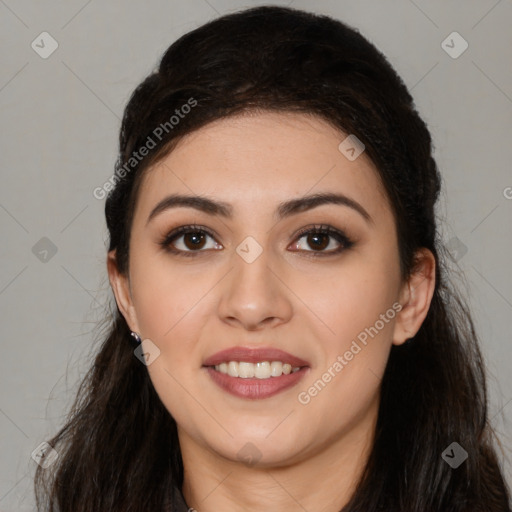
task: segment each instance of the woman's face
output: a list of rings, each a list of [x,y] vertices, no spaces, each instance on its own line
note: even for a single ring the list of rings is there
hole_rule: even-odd
[[[139,332],[151,357],[147,369],[157,393],[178,425],[181,446],[199,446],[233,461],[248,460],[262,465],[291,464],[340,443],[366,443],[377,413],[379,387],[392,343],[401,343],[408,337],[400,327],[399,305],[404,289],[400,279],[398,247],[394,220],[375,169],[365,153],[354,159],[356,152],[338,149],[345,136],[322,120],[302,114],[260,113],[216,121],[184,138],[170,154],[148,171],[140,190],[131,232],[129,281],[121,277],[115,294],[131,329]],[[303,361],[289,361],[302,370],[268,378],[267,365],[227,365],[231,372],[256,371],[262,378],[239,378],[205,366],[209,357],[234,347],[269,350],[268,354],[236,352],[219,356],[225,362],[269,361],[278,375],[288,356],[269,352],[278,349]],[[199,197],[224,206],[218,210],[173,204],[165,199],[172,195]],[[335,194],[349,199],[340,202],[296,203],[292,203],[316,194]],[[167,236],[177,228],[192,224],[199,226],[173,238]],[[300,234],[317,225],[321,233]],[[325,232],[325,228],[342,233],[340,238]]]

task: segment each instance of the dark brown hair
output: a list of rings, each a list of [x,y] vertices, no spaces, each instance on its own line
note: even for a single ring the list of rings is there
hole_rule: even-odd
[[[164,53],[158,68],[136,88],[125,110],[120,136],[120,151],[115,174],[116,185],[106,199],[105,214],[110,236],[110,250],[116,249],[118,267],[123,274],[128,270],[131,223],[143,171],[169,153],[181,138],[211,121],[251,111],[298,112],[319,116],[346,134],[355,134],[365,145],[367,154],[375,164],[391,204],[397,228],[402,278],[407,279],[414,267],[416,249],[426,246],[436,257],[436,285],[429,312],[417,335],[400,346],[393,346],[383,378],[375,442],[360,483],[343,512],[405,511],[410,512],[510,512],[510,497],[494,446],[497,441],[487,414],[487,395],[485,371],[475,329],[468,308],[448,279],[448,263],[437,231],[435,209],[441,185],[428,129],[418,113],[406,87],[382,53],[354,28],[332,18],[289,8],[263,6],[220,17],[182,36]],[[175,421],[162,404],[151,383],[145,366],[134,356],[126,322],[118,309],[93,365],[82,383],[66,424],[49,442],[61,454],[56,463],[45,471],[39,467],[36,474],[36,493],[39,510],[67,512],[141,512],[164,510],[169,503],[171,488],[182,488],[183,468]],[[455,440],[469,453],[464,463],[454,470],[440,455]],[[136,164],[129,159],[152,138],[153,142],[159,133],[158,145]],[[174,123],[169,122],[170,116],[192,99],[197,103]]]

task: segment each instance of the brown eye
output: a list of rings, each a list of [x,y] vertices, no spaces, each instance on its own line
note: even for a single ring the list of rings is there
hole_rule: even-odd
[[[307,240],[308,244],[316,250],[322,250],[326,248],[329,244],[329,240],[330,236],[324,233],[311,233],[307,235]]]
[[[293,246],[296,249],[311,253],[312,256],[325,256],[337,254],[355,245],[344,233],[330,226],[316,226],[312,228],[303,230],[299,235]],[[305,246],[309,246],[312,250],[300,247],[300,242],[301,238],[306,240]]]
[[[208,247],[208,238],[214,238],[214,235],[204,228],[198,226],[190,225],[188,226],[183,226],[169,233],[159,244],[166,250],[172,253],[187,256],[195,256],[195,253],[206,252],[202,249],[218,249],[223,247],[215,242]]]
[[[186,247],[191,250],[203,248],[205,240],[205,234],[197,232],[190,232],[183,235],[183,242]]]

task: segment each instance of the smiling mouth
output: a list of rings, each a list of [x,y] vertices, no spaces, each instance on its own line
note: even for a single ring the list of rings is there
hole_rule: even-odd
[[[231,361],[221,363],[216,365],[208,366],[216,371],[234,378],[249,379],[253,378],[260,379],[264,379],[275,378],[297,372],[304,367],[300,366],[293,367],[288,363],[284,363],[280,361],[263,361],[255,363],[242,361]]]
[[[308,361],[290,353],[272,346],[260,347],[235,346],[222,350],[206,358],[203,362],[203,369],[214,384],[227,393],[239,398],[257,400],[271,397],[296,385],[311,369]]]

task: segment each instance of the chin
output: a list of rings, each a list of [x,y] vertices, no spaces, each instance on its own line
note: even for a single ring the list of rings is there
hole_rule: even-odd
[[[303,448],[297,441],[288,436],[285,440],[277,436],[273,439],[271,434],[267,437],[268,433],[262,436],[241,435],[229,439],[226,446],[220,446],[216,449],[212,446],[213,450],[223,457],[234,462],[240,463],[248,467],[254,467],[263,469],[273,467],[285,466],[301,459],[304,453]]]

